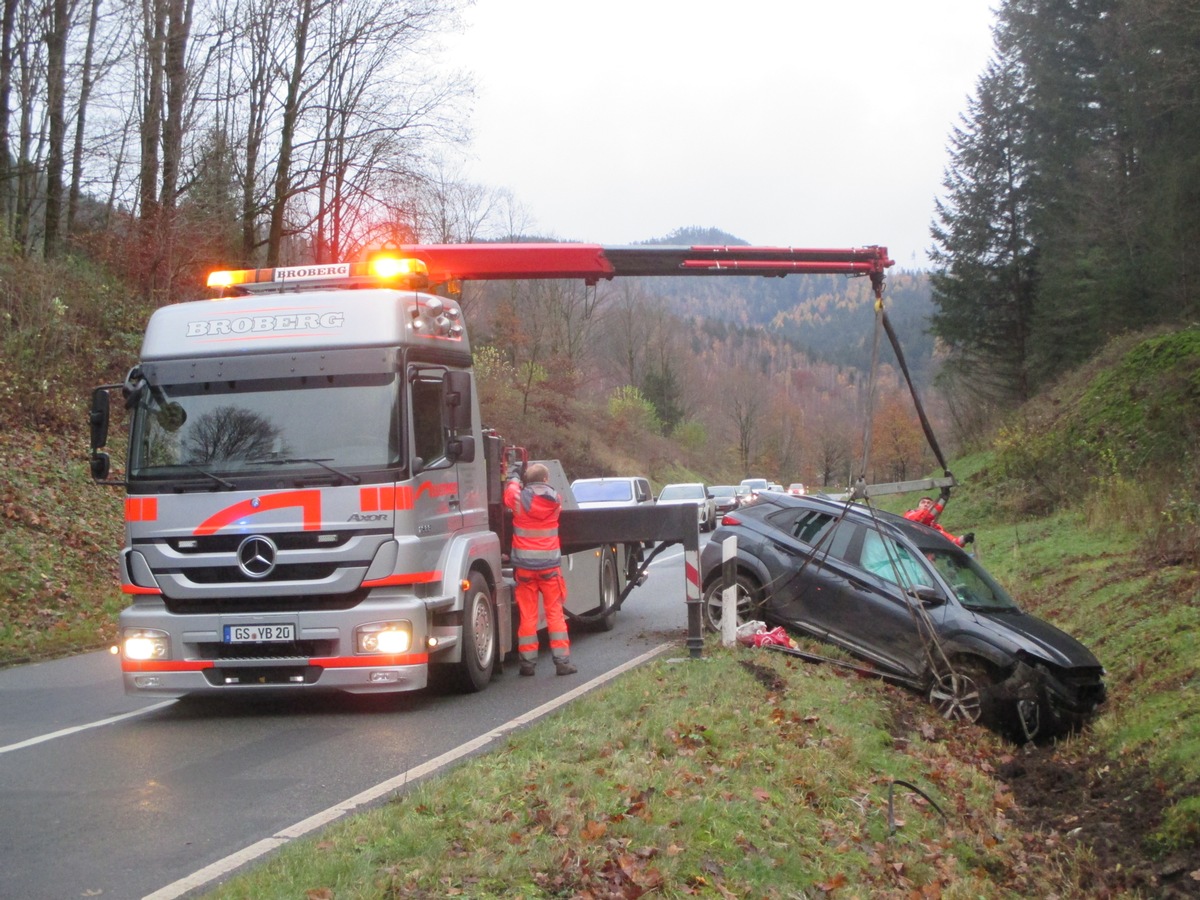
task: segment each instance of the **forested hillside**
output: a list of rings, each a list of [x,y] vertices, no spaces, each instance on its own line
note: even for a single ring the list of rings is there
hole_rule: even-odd
[[[1196,321],[1200,300],[1195,289],[1200,221],[1200,16],[1191,0],[1008,0],[998,4],[993,57],[950,139],[951,159],[935,218],[934,331],[949,349],[949,376],[982,399],[1005,406],[1026,399],[1092,355],[1114,335],[1159,324]]]
[[[564,282],[469,284],[464,303],[473,324],[477,352],[494,364],[484,368],[489,401],[484,412],[497,427],[541,454],[564,459],[572,472],[595,474],[639,472],[658,482],[677,480],[735,481],[757,472],[779,481],[844,486],[862,460],[862,437],[870,409],[887,423],[873,438],[869,465],[876,480],[902,480],[932,464],[911,401],[898,379],[895,355],[882,337],[873,398],[869,389],[876,320],[870,283],[865,279],[801,275],[778,279],[737,276],[701,278],[629,278],[592,287]],[[906,359],[926,390],[935,364],[933,343],[922,331],[929,304],[927,279],[922,275],[898,277],[899,292],[886,281],[885,302],[902,340]],[[719,231],[678,231],[657,243],[745,243]]]
[[[771,336],[784,339],[813,360],[867,371],[871,363],[874,317],[872,288],[866,279],[824,275],[776,279],[693,279],[661,278],[645,279],[647,291],[665,302],[667,309],[682,319],[712,320],[743,328],[765,329]],[[935,373],[933,337],[929,333],[929,320],[933,310],[928,273],[892,269],[887,272],[885,303],[916,381],[926,387]],[[717,229],[686,228],[647,243],[690,245],[740,245],[746,242]],[[884,358],[891,359],[889,349]]]

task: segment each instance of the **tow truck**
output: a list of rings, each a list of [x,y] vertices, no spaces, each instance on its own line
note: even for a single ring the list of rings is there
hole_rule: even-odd
[[[92,478],[125,489],[125,541],[119,557],[120,584],[131,603],[120,615],[117,651],[127,692],[168,696],[275,689],[393,692],[423,689],[434,679],[466,692],[483,690],[515,647],[515,607],[508,558],[512,530],[500,498],[504,476],[528,455],[482,424],[467,328],[454,290],[465,280],[583,279],[588,285],[620,276],[767,276],[837,273],[870,277],[878,295],[890,260],[884,247],[818,250],[750,246],[612,247],[590,244],[405,245],[363,261],[228,271],[209,276],[217,298],[160,307],[147,325],[138,362],[122,382],[95,388],[90,413]],[[650,562],[665,546],[682,543],[685,555],[688,649],[696,657],[703,646],[697,520],[691,507],[578,509],[561,466],[549,460],[554,484],[566,498],[560,529],[572,620],[607,628]],[[128,444],[123,477],[116,476],[106,448],[114,397],[127,410]]]

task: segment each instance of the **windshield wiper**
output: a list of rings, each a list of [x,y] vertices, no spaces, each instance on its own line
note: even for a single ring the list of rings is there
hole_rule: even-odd
[[[353,484],[359,484],[361,480],[360,476],[353,475],[326,464],[325,460],[314,458],[286,458],[284,459],[263,459],[254,461],[269,465],[280,465],[309,463],[316,465],[341,478],[347,480]]]
[[[1022,611],[1018,606],[1012,605],[995,605],[975,603],[969,603],[964,601],[960,601],[961,606],[966,610],[991,613],[1018,613]]]
[[[190,464],[178,464],[183,468],[201,475],[211,480],[226,490],[232,490],[236,488],[235,484],[221,477],[198,466]]]

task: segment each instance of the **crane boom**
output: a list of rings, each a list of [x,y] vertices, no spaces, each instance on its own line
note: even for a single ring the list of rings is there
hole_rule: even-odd
[[[482,243],[474,244],[405,245],[389,251],[424,262],[432,284],[456,280],[561,279],[582,278],[590,285],[619,276],[759,275],[765,277],[781,277],[791,274],[831,274],[864,275],[881,282],[885,269],[895,264],[882,245],[850,249],[810,249],[787,247],[726,246],[609,246],[579,243]]]

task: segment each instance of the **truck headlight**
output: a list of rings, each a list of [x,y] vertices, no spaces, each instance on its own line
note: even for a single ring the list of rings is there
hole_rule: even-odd
[[[356,629],[356,644],[357,652],[362,653],[396,654],[407,652],[411,648],[412,637],[411,624],[405,621],[376,623],[360,626]]]
[[[122,641],[123,653],[126,659],[142,661],[167,659],[170,655],[169,640],[168,635],[164,632],[152,629],[125,629],[122,634]]]

